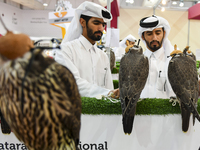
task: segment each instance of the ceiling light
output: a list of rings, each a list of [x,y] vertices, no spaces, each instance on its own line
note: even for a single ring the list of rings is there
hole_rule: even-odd
[[[173,5],[177,5],[177,2],[175,1],[172,2]]]
[[[200,1],[196,2],[199,3],[200,3]]]
[[[165,11],[165,7],[162,7],[161,10],[163,13]]]
[[[127,3],[133,4],[134,2],[134,0],[126,0],[126,4]]]
[[[166,0],[162,0],[162,4],[165,5],[166,5]]]
[[[48,6],[48,4],[47,3],[43,3],[43,6]]]
[[[182,7],[184,6],[184,3],[182,2],[180,2],[179,6]]]

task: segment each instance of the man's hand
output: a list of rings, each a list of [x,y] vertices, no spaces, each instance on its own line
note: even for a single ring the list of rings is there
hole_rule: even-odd
[[[112,90],[107,94],[110,95],[112,98],[119,99],[120,94],[119,87],[118,89]]]

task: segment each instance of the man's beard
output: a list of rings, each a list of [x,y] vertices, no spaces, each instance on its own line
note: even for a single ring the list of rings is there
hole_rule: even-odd
[[[155,52],[156,51],[161,48],[163,41],[164,36],[161,41],[162,42],[156,41],[154,40],[150,42],[146,41],[146,39],[144,39],[146,43],[148,48],[153,51]],[[154,45],[152,46],[150,45],[154,42],[157,42],[158,44],[158,46]]]
[[[93,33],[93,30],[87,26],[87,36],[94,41],[99,41],[100,40],[103,34],[101,31],[97,31]],[[96,37],[95,35],[96,33],[100,33],[101,35],[101,36],[97,35]]]

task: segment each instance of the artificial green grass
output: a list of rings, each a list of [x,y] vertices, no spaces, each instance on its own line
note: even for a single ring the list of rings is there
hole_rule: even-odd
[[[115,67],[112,69],[112,74],[116,74],[119,73],[119,68]]]
[[[200,61],[196,61],[196,66],[198,70],[199,66]]]
[[[118,83],[119,85],[119,81],[117,80],[113,80],[113,84],[115,90],[116,89],[119,87]]]
[[[169,99],[145,99],[137,103],[136,112],[136,114],[141,115],[159,115],[176,114],[180,114],[180,108],[178,103],[174,106],[173,107],[171,102],[169,102]],[[94,98],[82,97],[82,114],[101,115],[99,114],[107,115],[111,115],[113,114],[118,115],[122,114],[121,105],[121,103],[120,102],[116,103],[113,103],[109,100],[101,100]],[[197,107],[198,111],[199,113],[200,111],[200,107]],[[199,106],[200,106],[200,100],[199,98],[198,105]]]

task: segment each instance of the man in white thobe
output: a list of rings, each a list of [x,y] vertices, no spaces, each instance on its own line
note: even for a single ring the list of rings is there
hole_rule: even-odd
[[[168,39],[168,37],[170,30],[171,29],[167,20],[161,17],[153,15],[154,16],[142,18],[140,22],[139,35],[145,44],[146,46],[146,50],[143,54],[148,57],[149,61],[149,73],[146,84],[141,94],[141,98],[165,98],[167,99],[175,95],[168,80],[168,65],[171,58],[169,57],[171,52],[175,49],[174,48]]]
[[[114,48],[114,50],[113,50],[115,54],[115,56],[116,62],[120,62],[121,58],[125,55],[125,48],[130,45],[134,45],[137,40],[136,39],[133,35],[130,34],[122,40],[119,44],[119,47]]]
[[[113,90],[113,84],[108,56],[101,49],[97,48],[96,41],[99,41],[101,39],[106,23],[107,22],[112,20],[112,15],[108,10],[101,6],[97,4],[91,2],[85,1],[75,10],[75,15],[71,22],[65,37],[62,42],[61,47],[61,51],[57,51],[55,58],[56,61],[70,69],[74,76],[76,80],[80,94],[81,96],[88,97],[95,97],[101,95],[107,95],[111,92],[113,92],[115,96],[119,96],[119,90]]]

